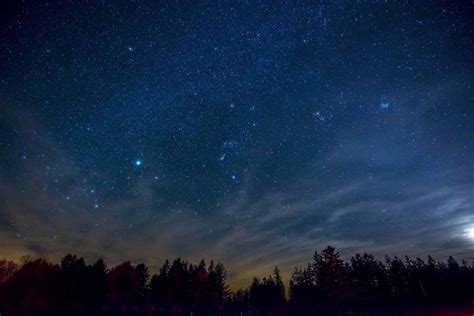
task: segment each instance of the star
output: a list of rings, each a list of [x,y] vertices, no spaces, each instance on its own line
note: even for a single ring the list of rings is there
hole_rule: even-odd
[[[237,141],[231,139],[229,140],[224,141],[223,146],[222,144],[222,148],[227,149],[234,149],[237,145]]]
[[[390,107],[390,103],[386,101],[382,101],[379,105],[380,108],[382,109],[386,109]]]
[[[138,167],[142,165],[143,161],[139,159],[138,159],[134,161],[134,165]]]

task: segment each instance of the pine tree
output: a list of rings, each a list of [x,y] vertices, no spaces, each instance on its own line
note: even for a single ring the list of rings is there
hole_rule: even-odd
[[[275,283],[275,301],[277,305],[282,305],[285,301],[285,290],[278,266],[275,266],[273,274],[273,276]]]

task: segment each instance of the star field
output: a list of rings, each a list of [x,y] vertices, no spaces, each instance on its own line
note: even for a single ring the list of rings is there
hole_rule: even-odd
[[[316,2],[146,1],[26,1],[3,5],[0,32],[0,256],[14,259],[29,253],[57,258],[71,251],[90,258],[103,257],[112,263],[126,259],[156,266],[169,257],[214,258],[226,262],[236,287],[246,283],[253,274],[266,273],[276,262],[285,273],[308,258],[315,249],[330,244],[346,254],[361,250],[377,254],[452,255],[472,260],[474,219],[474,129],[473,4],[444,2],[341,1],[324,4]]]

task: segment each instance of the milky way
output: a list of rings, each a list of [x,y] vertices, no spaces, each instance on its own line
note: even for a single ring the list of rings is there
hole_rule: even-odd
[[[310,259],[313,251],[331,243],[345,256],[361,250],[379,255],[405,254],[445,258],[448,254],[474,260],[474,59],[473,4],[444,2],[344,1],[319,2],[137,1],[102,1],[26,1],[1,5],[0,52],[0,256],[16,260],[26,254],[46,256],[54,260],[72,251],[91,260],[102,256],[111,265],[123,260],[143,261],[154,268],[170,257],[221,259],[231,272],[232,287],[245,286],[251,276],[267,274],[276,263],[286,272]]]

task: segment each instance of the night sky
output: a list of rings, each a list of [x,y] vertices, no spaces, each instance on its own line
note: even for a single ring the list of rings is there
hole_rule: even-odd
[[[331,243],[344,257],[363,250],[378,255],[431,255],[444,260],[449,253],[460,259],[474,260],[474,21],[473,2],[433,1],[311,1],[70,1],[8,1],[2,4],[0,20],[0,257],[17,260],[25,254],[42,255],[56,261],[70,251],[91,260],[103,257],[110,265],[125,260],[146,263],[154,269],[167,258],[181,257],[195,261],[204,258],[222,260],[230,272],[232,288],[247,285],[251,276],[269,274],[276,263],[288,275],[294,266],[307,263],[314,251]]]

